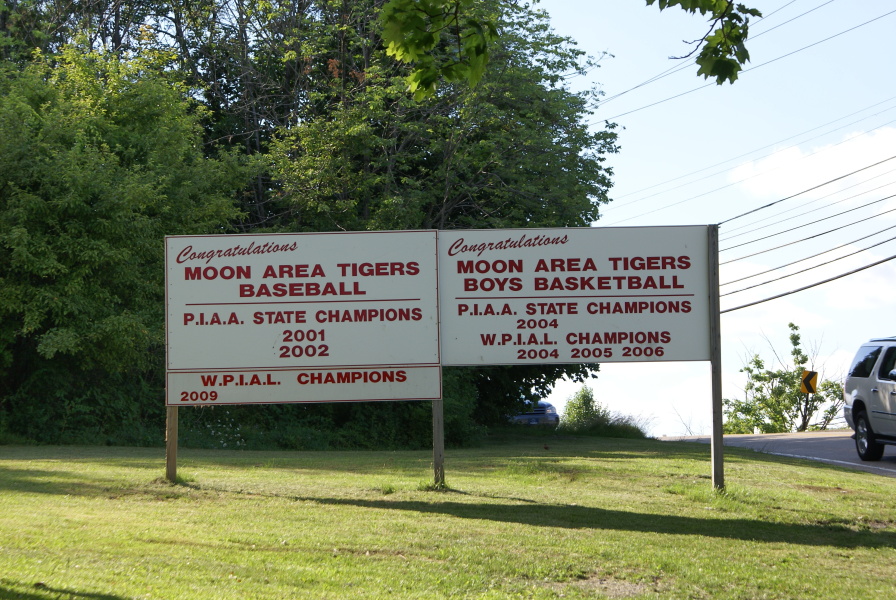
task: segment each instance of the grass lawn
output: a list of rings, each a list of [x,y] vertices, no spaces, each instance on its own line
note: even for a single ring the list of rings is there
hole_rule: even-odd
[[[896,479],[726,447],[726,493],[711,491],[709,446],[697,444],[569,437],[507,440],[476,449],[448,450],[446,462],[447,491],[430,491],[431,457],[428,452],[257,452],[180,450],[179,472],[183,485],[165,483],[163,449],[0,446],[0,598],[33,600],[377,598],[785,598],[803,599],[893,598],[896,591]]]

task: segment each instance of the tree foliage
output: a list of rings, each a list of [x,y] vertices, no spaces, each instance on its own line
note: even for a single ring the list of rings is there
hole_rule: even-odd
[[[501,24],[482,10],[489,2],[485,0],[388,0],[383,7],[381,15],[389,55],[414,66],[406,79],[409,91],[419,100],[435,93],[439,81],[464,81],[475,86],[482,77],[493,45],[505,34]],[[698,74],[715,79],[718,84],[735,81],[749,57],[745,43],[749,32],[749,17],[762,17],[759,11],[729,0],[646,0],[647,5],[657,4],[661,10],[674,6],[707,17],[711,25],[706,35],[694,42],[695,48],[687,57],[696,55],[695,62],[699,67]]]
[[[783,364],[777,369],[769,369],[759,355],[754,355],[741,371],[747,374],[747,383],[744,389],[745,395],[744,399],[723,399],[725,417],[724,432],[729,433],[776,433],[800,431],[811,429],[826,429],[839,412],[843,402],[841,384],[823,378],[814,394],[801,393],[801,381],[804,370],[812,370],[809,356],[803,351],[798,327],[790,322],[791,364]]]
[[[134,377],[160,367],[164,344],[163,238],[165,234],[218,232],[237,216],[232,195],[245,179],[245,169],[236,160],[203,157],[199,116],[181,88],[150,61],[113,58],[70,46],[54,57],[38,56],[22,69],[5,68],[0,83],[0,268],[0,396],[11,403],[32,402],[44,421],[72,402],[71,395],[95,399],[115,377],[128,373]]]
[[[611,172],[603,165],[606,155],[616,151],[614,130],[591,132],[584,122],[595,98],[590,93],[576,94],[567,90],[560,75],[590,66],[570,40],[552,34],[545,16],[513,4],[500,14],[503,37],[493,49],[494,66],[476,87],[448,83],[420,103],[407,96],[405,78],[408,69],[395,64],[382,50],[367,53],[367,38],[348,33],[340,43],[343,55],[331,75],[331,85],[318,87],[295,123],[281,130],[271,146],[275,178],[280,182],[281,206],[289,211],[289,229],[314,231],[584,226],[599,218],[599,205],[607,201]],[[522,399],[547,393],[553,382],[564,376],[581,379],[589,373],[589,365],[540,365],[460,369],[477,391],[475,417],[481,423],[500,423],[519,408]],[[344,80],[343,69],[364,73]]]
[[[591,387],[584,385],[567,401],[560,423],[561,429],[572,431],[582,431],[592,427],[599,423],[609,423],[611,415],[608,409],[595,401]]]
[[[544,16],[516,6],[501,15],[504,37],[494,51],[497,68],[487,74],[479,86],[445,85],[439,94],[417,104],[404,91],[404,73],[382,52],[364,55],[365,39],[347,36],[345,58],[339,69],[352,68],[364,73],[349,85],[338,84],[338,92],[325,88],[316,93],[302,120],[282,130],[272,152],[285,201],[293,208],[292,228],[316,230],[380,230],[424,228],[583,226],[599,218],[598,205],[607,201],[610,171],[603,166],[606,154],[616,151],[613,129],[592,133],[583,121],[591,107],[592,95],[572,93],[563,86],[560,74],[585,68],[582,55],[568,40],[552,34]]]
[[[408,89],[418,101],[435,93],[438,83],[442,80],[453,82],[466,81],[474,86],[483,76],[489,56],[489,44],[498,39],[496,24],[483,15],[478,15],[484,3],[471,0],[388,0],[380,14],[387,54],[403,62],[415,64],[407,79]]]
[[[729,0],[646,0],[648,5],[658,4],[660,10],[673,6],[677,6],[684,10],[693,14],[699,13],[707,17],[710,23],[710,29],[702,38],[693,42],[695,48],[687,57],[696,56],[695,61],[699,67],[698,74],[703,75],[705,79],[714,78],[719,85],[726,82],[733,83],[737,78],[745,63],[749,62],[749,53],[745,45],[749,32],[749,17],[762,17],[760,11]]]
[[[0,428],[45,441],[93,439],[128,422],[135,439],[149,439],[160,418],[163,382],[163,236],[177,233],[543,227],[584,226],[598,219],[611,182],[605,156],[617,150],[613,126],[594,131],[586,124],[598,96],[569,91],[563,76],[594,66],[572,42],[551,32],[546,15],[529,4],[502,0],[207,0],[186,3],[163,0],[18,0],[0,3],[0,355]],[[270,435],[285,447],[413,445],[430,434],[423,404],[377,403],[365,405],[252,407],[190,412],[184,423],[220,433],[230,423]],[[581,381],[594,365],[530,365],[446,369],[444,384],[448,441],[463,443],[481,434],[481,425],[500,422],[527,400],[545,394],[563,375]]]

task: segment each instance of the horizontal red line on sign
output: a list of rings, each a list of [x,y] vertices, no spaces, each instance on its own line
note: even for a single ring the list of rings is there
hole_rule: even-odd
[[[537,296],[477,296],[455,297],[454,300],[519,300],[571,298],[578,299],[601,298],[659,298],[682,297],[694,297],[696,294],[658,294],[656,295],[587,295],[583,296],[571,295],[561,296],[557,295]]]
[[[328,365],[316,367],[308,365],[248,368],[244,367],[226,368],[216,367],[212,368],[166,369],[171,373],[181,373],[185,374],[231,372],[282,372],[305,371],[321,371],[355,369],[364,369],[368,370],[390,368],[421,369],[439,367],[441,363],[401,363],[399,364],[360,364]]]
[[[210,303],[186,303],[185,306],[224,306],[235,305],[244,306],[263,305],[286,304],[320,304],[343,303],[362,303],[385,302],[420,302],[421,298],[396,298],[394,299],[389,298],[385,299],[346,300],[313,300],[299,301],[295,300],[283,301],[253,302],[232,302]]]

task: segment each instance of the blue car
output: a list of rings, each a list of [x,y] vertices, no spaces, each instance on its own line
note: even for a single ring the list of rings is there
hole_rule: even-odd
[[[515,415],[511,417],[511,422],[516,424],[533,425],[547,425],[556,426],[559,422],[560,418],[555,407],[551,403],[544,401],[540,401],[533,407],[531,411]]]

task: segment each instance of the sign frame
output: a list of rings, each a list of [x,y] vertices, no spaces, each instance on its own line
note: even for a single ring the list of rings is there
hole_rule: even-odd
[[[567,364],[619,362],[710,361],[709,322],[709,271],[706,226],[671,226],[654,227],[470,230],[439,232],[439,273],[442,365]]]
[[[166,405],[173,406],[212,404],[252,404],[400,400],[430,400],[441,397],[441,369],[438,326],[437,233],[433,230],[410,231],[166,236]]]

